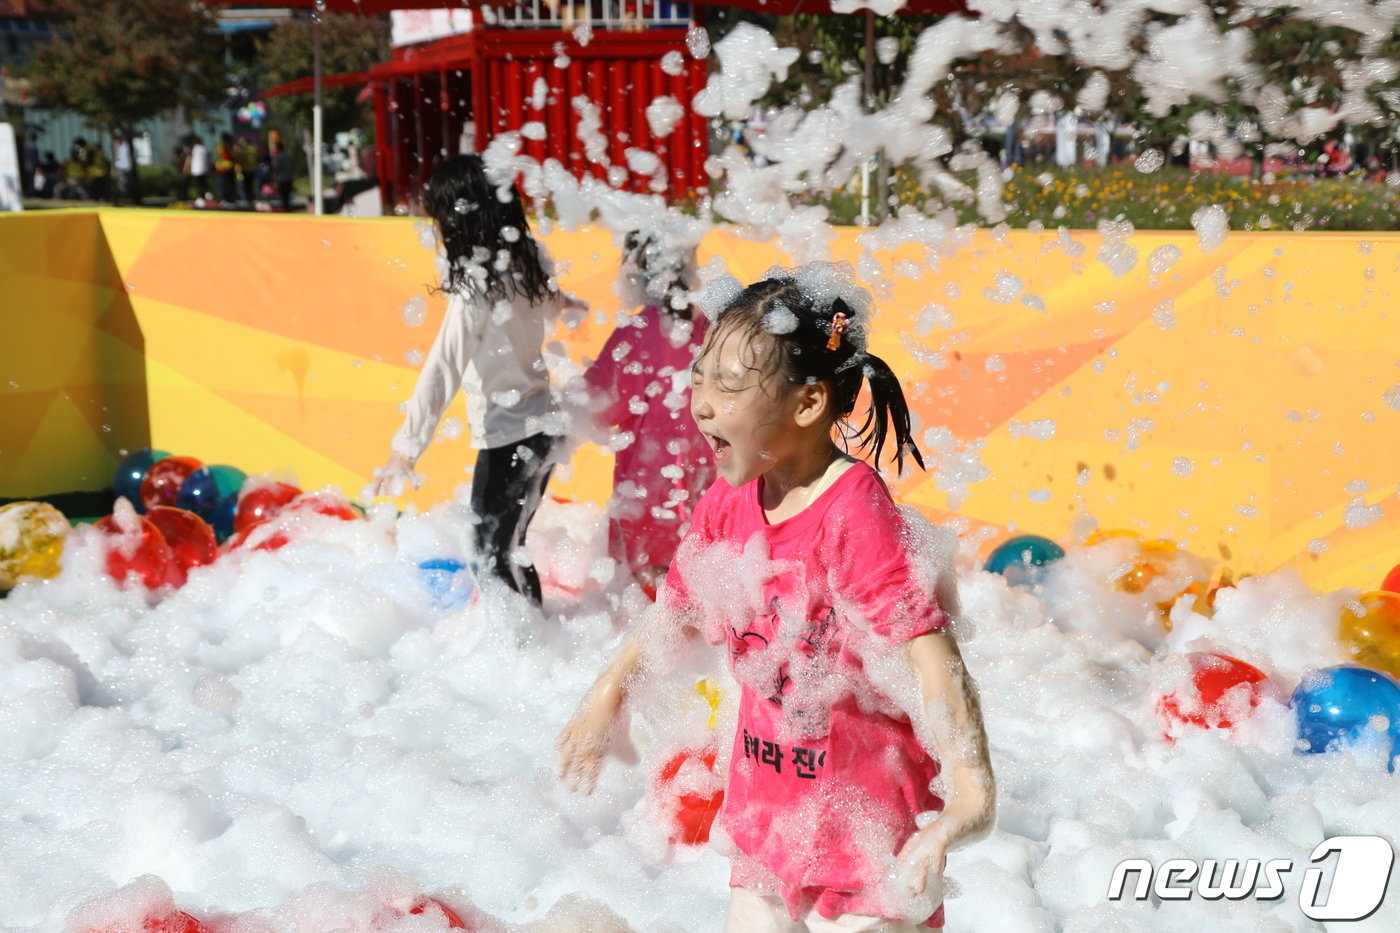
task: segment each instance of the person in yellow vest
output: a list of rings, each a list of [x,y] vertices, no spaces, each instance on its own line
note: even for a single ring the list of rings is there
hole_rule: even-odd
[[[248,139],[241,138],[236,141],[234,148],[234,157],[239,183],[239,199],[251,204],[256,198],[254,183],[258,170],[259,156],[256,148]]]
[[[217,191],[219,200],[225,204],[232,204],[237,200],[236,185],[236,163],[234,159],[234,149],[232,136],[228,133],[223,133],[216,147],[214,161],[214,170],[217,180]]]
[[[86,187],[90,199],[101,201],[107,199],[110,183],[111,165],[100,143],[90,146],[89,153],[89,158],[85,168],[87,183]]]

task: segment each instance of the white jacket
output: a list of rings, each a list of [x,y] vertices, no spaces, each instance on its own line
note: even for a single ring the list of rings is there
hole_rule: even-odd
[[[518,443],[543,430],[543,419],[555,409],[542,347],[546,334],[551,333],[564,299],[559,291],[536,305],[519,296],[495,302],[473,291],[465,296],[452,294],[442,322],[407,405],[405,421],[392,440],[392,449],[416,462],[431,441],[437,424],[460,387],[465,389],[472,446],[481,450]]]

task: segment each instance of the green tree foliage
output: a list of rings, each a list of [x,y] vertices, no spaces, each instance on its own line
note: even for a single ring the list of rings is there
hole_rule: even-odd
[[[122,132],[130,140],[133,126],[180,106],[198,109],[222,94],[224,79],[221,49],[211,32],[212,20],[204,7],[180,0],[50,0],[45,6],[54,18],[56,40],[39,49],[27,69],[37,96],[48,104],[73,111],[101,130]]]
[[[387,18],[347,14],[325,13],[320,15],[323,73],[327,75],[365,71],[373,64],[386,60],[390,53],[390,28]],[[265,88],[312,76],[313,72],[313,45],[312,24],[310,18],[281,24],[258,43],[258,60],[262,68],[262,83]],[[368,125],[367,106],[356,102],[360,86],[323,89],[323,126],[326,136]],[[275,114],[302,127],[310,127],[312,120],[313,94],[284,94],[269,98],[269,105]]]

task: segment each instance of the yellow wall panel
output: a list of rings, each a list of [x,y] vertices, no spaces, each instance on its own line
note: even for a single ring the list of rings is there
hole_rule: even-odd
[[[1093,232],[961,232],[945,244],[884,246],[868,231],[836,230],[831,254],[856,264],[878,297],[873,346],[902,375],[920,428],[951,431],[956,456],[978,460],[990,477],[973,484],[953,517],[937,471],[950,465],[930,450],[930,471],[894,481],[902,498],[972,534],[1016,528],[1068,540],[1076,520],[1177,539],[1194,551],[1250,572],[1292,565],[1316,585],[1371,587],[1400,555],[1400,506],[1395,495],[1393,440],[1400,425],[1400,333],[1392,307],[1400,289],[1400,235],[1237,233],[1207,254],[1191,233],[1140,233],[1118,245]],[[0,217],[0,312],[8,339],[0,349],[0,497],[103,488],[121,451],[151,445],[256,472],[291,473],[308,488],[334,483],[354,495],[384,458],[417,374],[409,357],[427,350],[445,303],[427,290],[433,275],[430,231],[419,221],[125,211],[40,213]],[[575,364],[596,354],[621,307],[612,293],[618,252],[608,231],[554,231],[545,238],[564,286],[594,306],[583,322],[554,335]],[[449,411],[462,435],[434,443],[419,465],[426,485],[403,501],[427,507],[469,480],[473,457],[460,398]],[[746,282],[787,261],[776,246],[717,230],[702,244],[701,262],[717,258]],[[601,500],[610,488],[611,456],[586,444],[557,475],[552,495]],[[1131,269],[1107,265],[1115,250],[1137,250]],[[421,326],[405,323],[405,307],[421,311]]]

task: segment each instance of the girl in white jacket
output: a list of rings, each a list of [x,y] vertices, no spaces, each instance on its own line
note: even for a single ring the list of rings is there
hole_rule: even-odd
[[[448,308],[408,404],[404,423],[392,440],[392,453],[371,489],[377,495],[398,495],[405,478],[413,479],[412,467],[429,444],[440,419],[460,387],[465,387],[472,444],[480,450],[473,472],[471,503],[476,519],[476,549],[481,570],[498,575],[509,587],[541,603],[539,576],[528,559],[520,562],[527,527],[540,501],[553,466],[550,454],[555,440],[543,429],[555,409],[541,347],[566,299],[552,276],[552,267],[541,245],[531,235],[518,189],[490,181],[479,155],[456,155],[441,162],[425,189],[423,202],[436,227],[447,266],[440,289],[449,295]]]

